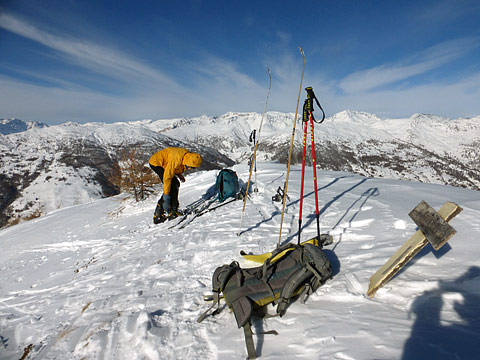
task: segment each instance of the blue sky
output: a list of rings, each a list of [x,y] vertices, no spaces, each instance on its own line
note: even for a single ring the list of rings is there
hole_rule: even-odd
[[[372,112],[383,118],[408,117],[415,113],[431,113],[453,118],[480,115],[480,0],[358,1],[213,1],[191,0],[178,1],[36,0],[1,0],[0,8],[0,118],[15,118],[49,123],[102,121],[106,122],[222,114],[229,111],[263,111],[268,87],[267,65],[272,71],[272,87],[267,111],[295,112],[300,82],[302,61],[298,46],[302,46],[307,57],[303,87],[312,86],[329,116],[346,109]],[[301,104],[306,95],[302,89]]]

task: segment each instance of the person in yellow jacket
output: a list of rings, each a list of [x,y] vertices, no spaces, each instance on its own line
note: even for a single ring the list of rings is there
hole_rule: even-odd
[[[179,203],[178,198],[180,182],[186,182],[183,174],[188,168],[199,167],[202,162],[202,158],[199,154],[191,152],[185,148],[169,147],[157,152],[150,157],[149,164],[152,169],[160,178],[163,184],[163,194],[157,204],[154,215],[154,223],[157,224],[166,220],[174,218],[178,215],[178,211]]]

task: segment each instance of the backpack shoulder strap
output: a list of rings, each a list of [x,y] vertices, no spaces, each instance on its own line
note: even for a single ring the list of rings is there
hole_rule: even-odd
[[[249,321],[243,326],[244,332],[246,345],[247,349],[248,359],[256,359],[256,352],[254,343],[253,339],[253,335],[250,322]]]
[[[299,287],[304,284],[305,280],[311,276],[311,272],[305,267],[302,267],[300,270],[293,274],[289,278],[286,282],[279,297],[276,311],[279,316],[283,316],[285,313],[287,308],[290,303],[291,298]]]
[[[304,247],[305,251],[309,258],[307,262],[308,267],[312,271],[319,281],[321,285],[322,284],[331,277],[332,270],[331,269],[331,264],[329,260],[323,251],[319,247],[312,244],[305,244]]]
[[[276,296],[274,292],[268,281],[267,274],[268,276],[268,270],[273,264],[273,260],[280,254],[283,252],[282,258],[289,251],[294,250],[299,246],[292,244],[288,243],[274,250],[269,258],[264,261],[262,268],[262,275],[261,279],[273,300]],[[273,303],[275,304],[277,302],[274,300]],[[278,260],[280,259],[275,259]]]
[[[313,275],[315,281],[309,281],[302,293],[305,293],[305,290],[312,293],[322,284],[331,277],[331,266],[329,260],[320,248],[312,244],[308,243],[300,246],[302,252],[301,259],[303,266],[300,270],[290,276],[286,282],[283,288],[278,301],[277,312],[280,316],[284,315],[289,304],[292,296],[297,295],[296,292],[301,285],[305,285],[306,280]]]

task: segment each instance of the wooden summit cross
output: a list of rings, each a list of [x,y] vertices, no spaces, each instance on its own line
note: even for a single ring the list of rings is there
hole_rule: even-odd
[[[457,231],[447,223],[464,209],[451,202],[446,202],[438,212],[438,213],[423,200],[408,214],[420,228],[370,279],[369,289],[367,293],[369,297],[373,297],[377,290],[385,284],[412,258],[424,247],[429,243],[437,250],[441,248]]]

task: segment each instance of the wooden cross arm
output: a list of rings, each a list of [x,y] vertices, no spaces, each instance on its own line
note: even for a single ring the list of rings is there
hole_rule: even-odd
[[[407,263],[424,247],[430,242],[422,231],[418,230],[410,239],[405,242],[389,260],[371,277],[368,292],[368,296],[373,297],[377,290],[385,284]],[[453,202],[446,202],[438,212],[434,213],[443,220],[440,222],[442,230],[438,231],[432,230],[435,226],[435,219],[439,220],[436,216],[431,214],[431,208],[423,201],[410,213],[415,217],[422,214],[428,213],[427,220],[419,220],[422,224],[421,228],[424,226],[429,229],[427,232],[434,248],[438,249],[455,234],[455,231],[447,222],[460,213],[463,209]],[[446,227],[443,223],[447,224],[450,228]],[[445,237],[442,238],[441,234],[445,234]]]

